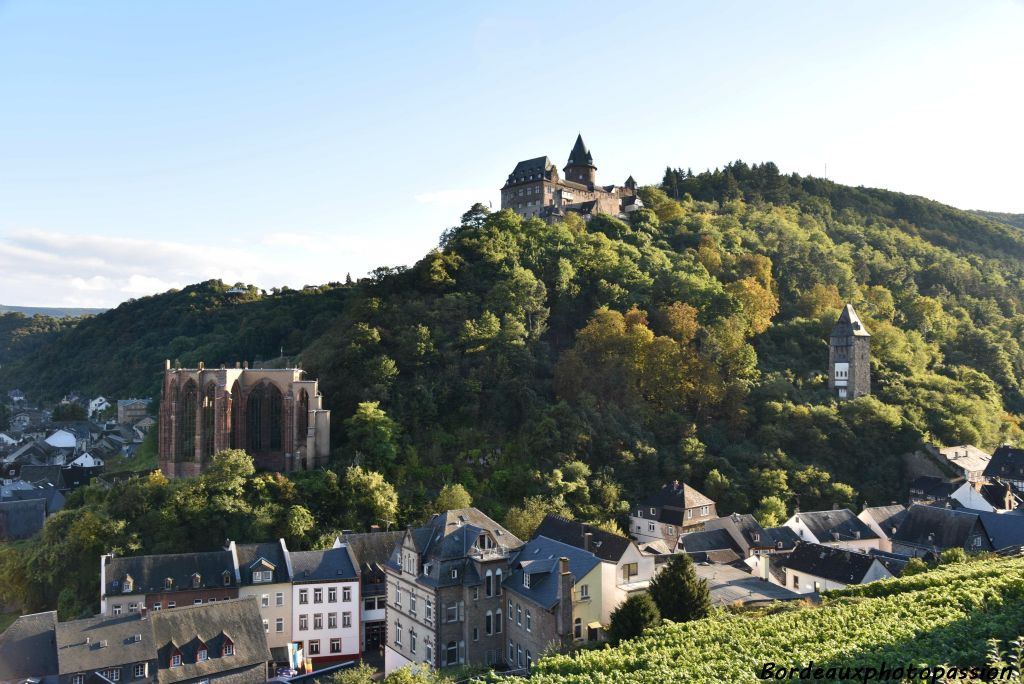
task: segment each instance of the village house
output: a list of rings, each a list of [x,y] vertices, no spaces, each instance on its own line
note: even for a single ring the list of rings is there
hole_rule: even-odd
[[[984,477],[990,481],[1007,483],[1013,486],[1017,492],[1024,493],[1024,450],[1006,445],[1002,445],[996,449],[984,471]]]
[[[276,662],[288,662],[288,646],[292,639],[292,571],[290,565],[290,555],[283,539],[277,541],[254,544],[229,544],[227,549],[233,553],[233,562],[239,598],[251,596],[257,600],[263,628],[270,648]]]
[[[906,507],[898,504],[893,504],[886,506],[866,507],[856,516],[875,533],[879,540],[878,549],[887,552],[892,552],[891,538],[906,514]]]
[[[522,547],[517,554],[509,577],[505,580],[507,640],[504,663],[514,670],[529,671],[537,658],[548,649],[564,650],[574,641],[596,641],[610,622],[610,612],[603,611],[602,591],[614,587],[613,568],[591,553],[570,545],[538,535]],[[501,631],[501,612],[494,616],[485,616],[485,629]]]
[[[992,456],[986,452],[972,445],[964,445],[941,447],[929,444],[925,446],[924,452],[944,472],[954,478],[963,478],[970,482],[985,482],[984,472],[991,460]]]
[[[658,569],[656,556],[642,553],[635,542],[625,537],[608,532],[598,527],[574,521],[549,513],[534,532],[535,537],[543,536],[592,553],[614,571],[614,583],[602,590],[602,615],[608,614],[634,593],[646,591]]]
[[[892,550],[897,553],[913,557],[932,557],[949,548],[961,548],[970,553],[974,553],[993,550],[991,542],[982,523],[978,513],[926,505],[916,504],[910,507],[892,538]]]
[[[802,542],[789,554],[779,562],[785,573],[785,586],[794,592],[800,594],[817,593],[824,590],[839,589],[851,585],[863,584],[893,576],[878,559],[867,553],[862,553],[851,549],[806,542]]]
[[[260,624],[255,600],[248,598],[148,614],[144,611],[130,615],[104,616],[58,622],[55,611],[20,617],[0,638],[0,682],[53,682],[57,684],[72,684],[134,682],[174,682],[199,684],[218,680],[235,684],[254,684],[268,680],[270,653]]]
[[[152,612],[237,598],[238,592],[233,551],[228,549],[219,551],[127,557],[116,557],[111,554],[102,555],[100,563],[101,577],[100,613],[112,617],[139,612],[144,607]]]
[[[688,485],[675,482],[665,485],[656,493],[633,506],[630,513],[630,533],[641,543],[658,540],[662,540],[671,547],[675,545],[680,535],[704,529],[705,522],[718,517],[715,502]]]
[[[117,422],[122,425],[132,425],[147,416],[152,400],[148,398],[142,399],[131,398],[117,401]]]
[[[962,478],[950,480],[934,476],[919,476],[910,483],[908,501],[910,505],[919,504],[937,504],[944,505],[956,490],[966,481]]]
[[[707,583],[712,604],[716,606],[752,606],[765,605],[775,601],[799,600],[801,596],[778,583],[770,582],[733,565],[710,562],[695,562],[696,575]]]
[[[360,608],[360,585],[358,568],[345,544],[340,544],[326,550],[291,552],[290,557],[292,576],[292,641],[302,649],[302,655],[316,668],[327,664],[359,659],[361,653],[359,612]]]
[[[1024,501],[1019,493],[1006,481],[997,481],[990,483],[983,481],[965,482],[949,496],[950,501],[967,510],[1000,513],[1005,513],[1017,510]]]
[[[432,668],[466,664],[490,666],[504,661],[505,647],[501,631],[503,602],[503,580],[509,575],[511,558],[522,543],[516,536],[474,507],[450,510],[435,516],[423,527],[406,530],[385,567],[388,595],[385,673],[412,663],[422,663]],[[489,612],[493,628],[488,635],[486,619]]]
[[[797,512],[783,524],[796,533],[802,541],[844,548],[863,552],[881,547],[881,539],[875,532],[848,509],[835,509],[826,511],[808,512]]]
[[[377,531],[365,533],[347,533],[339,540],[348,545],[349,553],[360,569],[360,587],[362,606],[359,613],[361,648],[364,652],[377,653],[386,642],[387,630],[386,614],[387,602],[387,580],[385,566],[395,547],[404,535],[404,531]]]

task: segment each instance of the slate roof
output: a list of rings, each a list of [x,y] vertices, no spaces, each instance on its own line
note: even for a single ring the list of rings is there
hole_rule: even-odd
[[[1002,445],[995,450],[989,463],[984,470],[984,476],[991,479],[998,478],[1010,480],[1024,480],[1024,450],[1006,445]]]
[[[259,560],[264,559],[273,566],[273,583],[285,583],[290,581],[285,554],[281,541],[252,544],[236,544],[235,548],[241,585],[252,585],[252,574],[254,570],[263,570],[267,569]]]
[[[65,503],[65,498],[59,490],[47,482],[40,484],[31,484],[27,487],[11,488],[7,490],[6,496],[2,497],[2,501],[17,501],[40,500],[44,502],[46,514],[51,515],[61,510]]]
[[[36,498],[23,501],[8,501],[0,502],[0,540],[18,540],[31,538],[42,530],[46,515],[46,503],[44,499]]]
[[[785,526],[771,528],[765,528],[765,532],[769,537],[771,544],[776,550],[785,551],[792,550],[800,540],[795,531],[790,528]],[[780,541],[783,544],[779,546]]]
[[[591,539],[589,551],[602,560],[614,563],[618,562],[633,543],[630,539],[617,535],[587,524],[569,520],[563,517],[549,513],[535,531],[534,537],[542,536],[585,550],[585,533],[591,533]]]
[[[979,493],[984,499],[988,503],[998,510],[1016,510],[1021,503],[1021,497],[1017,494],[1009,483],[1003,483],[995,482],[993,483],[983,484],[979,489]],[[1007,507],[1007,495],[1009,493],[1010,505]]]
[[[157,683],[168,684],[230,671],[239,668],[265,663],[272,660],[255,595],[248,597],[151,613],[153,639],[158,650],[158,666]],[[168,669],[172,643],[182,651],[183,666]],[[195,654],[201,642],[206,644],[210,658],[204,662],[196,662]],[[234,645],[234,656],[221,658],[220,653],[226,636]]]
[[[878,535],[848,509],[836,509],[827,511],[807,512],[800,512],[795,515],[811,532],[819,542],[824,543],[839,541],[848,541],[858,539],[878,539]]]
[[[725,528],[691,533],[680,536],[677,549],[690,555],[694,554],[720,550],[729,550],[734,552],[739,556],[746,556],[745,552]]]
[[[467,508],[450,510],[435,516],[423,527],[412,530],[417,549],[428,560],[441,560],[458,559],[466,557],[477,542],[480,532],[489,532],[498,544],[510,548],[518,548],[523,542],[502,526],[477,509]]]
[[[65,484],[63,476],[63,468],[59,465],[24,465],[21,470],[20,477],[23,481],[35,483],[48,482],[59,489],[65,489]]]
[[[831,333],[831,337],[848,337],[853,336],[866,337],[870,337],[869,333],[852,306],[852,304],[847,303],[844,307]]]
[[[386,531],[364,533],[350,533],[342,536],[341,541],[347,543],[350,553],[360,568],[362,573],[375,573],[387,563],[395,548],[401,541],[404,535],[404,530]]]
[[[518,182],[521,177],[538,174],[545,175],[553,165],[548,157],[544,156],[518,162],[508,178],[507,183],[510,184]]]
[[[294,583],[333,581],[356,581],[358,577],[357,570],[347,547],[340,547],[325,550],[290,552]]]
[[[978,513],[918,504],[914,504],[909,508],[905,517],[891,539],[895,542],[929,549],[936,547],[941,550],[957,547],[965,548],[979,521]]]
[[[152,658],[155,650],[151,621],[135,613],[125,616],[112,617],[102,616],[57,623],[56,630],[57,655],[60,672],[67,674],[148,661]]]
[[[107,585],[103,590],[108,596],[140,594],[165,591],[165,578],[173,579],[172,591],[192,589],[192,575],[197,572],[200,576],[200,588],[224,587],[223,572],[230,573],[231,586],[235,586],[234,564],[231,552],[227,550],[206,552],[126,557],[115,557],[107,561],[106,575]],[[134,589],[130,592],[123,592],[123,582],[127,574],[132,576]]]
[[[780,561],[781,565],[795,572],[811,575],[842,584],[860,584],[876,560],[871,555],[819,544],[800,542],[790,554]]]
[[[568,161],[566,168],[577,166],[588,166],[593,167],[593,158],[583,141],[581,134],[579,134],[569,155]]]
[[[886,506],[868,507],[862,511],[862,515],[866,514],[869,517],[878,525],[887,536],[891,536],[900,523],[906,515],[906,507],[898,504],[894,504]]]
[[[503,583],[503,587],[508,591],[524,597],[546,609],[551,609],[557,604],[560,578],[559,559],[564,556],[569,562],[569,570],[573,577],[574,582],[578,582],[602,561],[596,556],[572,545],[542,536],[535,536],[520,549],[513,564],[510,575]],[[523,587],[523,574],[530,574],[530,588]]]
[[[893,576],[899,576],[912,557],[890,552],[885,552],[878,549],[870,549],[867,553],[878,560]]]
[[[723,529],[730,534],[743,555],[747,555],[751,547],[758,548],[771,546],[771,541],[766,537],[765,532],[758,521],[750,514],[743,514],[733,513],[732,515],[720,517],[705,523],[705,530]]]
[[[931,476],[921,476],[910,482],[909,489],[911,499],[919,498],[917,499],[937,500],[949,497],[954,492],[965,482],[965,478],[960,478],[949,481],[942,478]]]
[[[994,550],[999,551],[1009,551],[1024,547],[1024,516],[1019,515],[984,512],[979,514],[979,518]]]
[[[54,633],[57,623],[56,610],[18,617],[0,636],[0,681],[20,680],[24,678],[56,675],[58,671],[57,654]]]
[[[647,517],[650,508],[657,508],[657,521],[672,525],[680,525],[683,521],[683,510],[703,506],[712,506],[715,502],[685,483],[681,485],[676,481],[662,486],[660,490],[647,498],[640,501],[637,505],[644,510],[644,517]]]

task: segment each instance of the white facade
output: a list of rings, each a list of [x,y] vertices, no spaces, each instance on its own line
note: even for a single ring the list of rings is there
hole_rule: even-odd
[[[95,457],[88,453],[84,453],[72,461],[69,465],[84,467],[96,467],[104,465],[104,460]]]
[[[795,532],[801,540],[837,548],[848,549],[854,551],[866,552],[872,549],[882,550],[880,538],[860,539],[818,539],[801,518],[798,512],[783,524]]]
[[[813,575],[793,570],[785,567],[786,588],[798,594],[805,594],[827,590],[841,589],[849,585]],[[862,580],[859,584],[866,584],[873,581],[893,577],[876,559],[872,564]]]
[[[360,632],[360,586],[357,580],[342,582],[318,582],[298,583],[292,584],[292,642],[301,642],[305,656],[309,658],[336,658],[357,656],[361,653]]]

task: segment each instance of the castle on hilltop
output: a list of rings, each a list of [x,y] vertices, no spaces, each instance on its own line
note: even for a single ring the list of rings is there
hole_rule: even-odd
[[[847,303],[843,309],[830,335],[829,344],[829,363],[828,386],[838,400],[853,399],[871,394],[870,361],[870,335],[851,304]]]
[[[556,166],[545,156],[518,162],[501,190],[501,209],[510,209],[527,218],[537,217],[552,223],[568,213],[575,213],[587,219],[599,213],[622,217],[644,206],[637,194],[637,184],[631,175],[622,186],[598,186],[596,180],[596,169],[591,154],[579,134],[564,168],[565,177],[561,178]]]

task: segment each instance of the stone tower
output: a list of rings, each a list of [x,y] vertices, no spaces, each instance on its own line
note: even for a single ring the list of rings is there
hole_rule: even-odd
[[[846,304],[830,335],[829,347],[828,388],[838,400],[852,399],[870,394],[870,336],[851,304]]]
[[[596,167],[593,163],[593,157],[583,142],[581,134],[579,134],[570,154],[567,164],[564,168],[565,180],[585,185],[592,189],[596,184]]]

